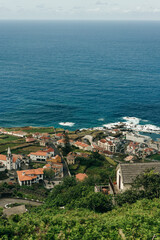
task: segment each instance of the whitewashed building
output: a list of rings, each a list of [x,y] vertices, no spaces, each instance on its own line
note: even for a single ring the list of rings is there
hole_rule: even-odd
[[[26,185],[30,186],[35,183],[39,183],[41,179],[42,180],[43,180],[44,172],[43,174],[44,169],[43,168],[39,168],[37,169],[33,169],[27,170],[17,171],[18,182],[20,186]]]
[[[114,142],[104,139],[102,139],[98,141],[98,146],[104,150],[111,152],[116,152],[116,144]]]
[[[54,149],[50,148],[45,150],[40,150],[36,152],[32,152],[28,155],[32,161],[45,161],[49,158],[53,157],[54,155]]]
[[[155,173],[160,173],[160,162],[150,162],[148,163],[141,163],[119,164],[117,167],[116,172],[116,176],[117,188],[119,192],[123,192],[131,188],[132,184],[136,177],[142,173],[143,173],[147,170],[149,170],[151,169],[155,171]]]
[[[21,167],[21,162],[22,156],[20,155],[12,154],[10,148],[8,148],[7,155],[8,156],[0,154],[0,161],[7,170],[17,169]]]

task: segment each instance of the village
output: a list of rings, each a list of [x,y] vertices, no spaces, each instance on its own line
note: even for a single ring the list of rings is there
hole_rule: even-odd
[[[90,176],[95,176],[99,175],[100,180],[95,187],[95,192],[102,191],[105,193],[111,193],[122,192],[130,188],[133,180],[136,176],[147,169],[155,168],[160,173],[160,140],[153,141],[150,137],[141,135],[137,132],[120,128],[106,129],[104,130],[96,129],[70,131],[61,129],[47,128],[39,128],[26,127],[22,128],[8,129],[0,128],[0,173],[1,177],[0,181],[10,184],[18,184],[21,186],[31,186],[36,183],[41,183],[47,189],[53,189],[54,186],[62,182],[64,177],[70,176],[74,176],[78,181],[82,181]]]

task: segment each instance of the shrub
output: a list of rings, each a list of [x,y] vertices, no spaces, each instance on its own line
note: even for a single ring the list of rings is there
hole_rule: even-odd
[[[113,206],[112,204],[112,200],[111,196],[105,195],[102,193],[95,193],[91,192],[87,197],[83,198],[79,204],[79,207],[87,208],[94,211],[99,212],[101,213],[106,212],[111,210]]]
[[[144,192],[142,191],[130,190],[128,190],[123,193],[119,194],[115,196],[115,200],[117,204],[117,205],[121,206],[126,203],[127,203],[131,204],[136,202],[138,200],[144,198]]]

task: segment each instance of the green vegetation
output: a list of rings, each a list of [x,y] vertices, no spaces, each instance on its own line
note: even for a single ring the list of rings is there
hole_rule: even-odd
[[[121,206],[126,203],[133,203],[140,199],[147,198],[147,199],[160,198],[160,175],[152,170],[149,170],[144,173],[140,174],[135,180],[131,189],[124,192],[124,193],[116,195],[115,200],[118,205]]]
[[[1,185],[0,183],[0,194],[5,197],[18,197],[22,198],[33,199],[37,200],[44,201],[47,196],[48,196],[49,192],[49,190],[45,189],[43,185],[44,184],[35,184],[31,186],[23,186],[21,187],[17,184],[13,184],[11,185],[6,183],[2,183]]]
[[[109,163],[114,166],[118,165],[117,164],[114,160],[109,157],[105,156],[105,157],[108,162]]]
[[[159,228],[160,222],[160,207],[159,209],[160,199],[155,199],[151,200],[145,199],[138,201],[132,205],[126,204],[122,207],[118,207],[106,213],[101,213],[97,211],[82,208],[70,209],[67,208],[63,210],[56,207],[51,206],[51,202],[60,204],[60,198],[55,201],[52,197],[56,194],[56,192],[50,196],[47,203],[42,206],[30,209],[29,212],[22,215],[18,215],[12,216],[8,219],[0,218],[0,240],[10,239],[17,240],[23,239],[30,240],[28,239],[43,240],[47,239],[64,240],[104,240],[118,240],[122,240],[122,232],[126,240],[140,240],[138,239],[148,240],[152,239],[155,234],[157,239],[160,239],[160,232]],[[109,206],[106,202],[105,196],[101,194],[88,194],[87,202],[83,201],[83,206],[88,205],[92,209],[100,203],[100,204],[105,203],[104,206]],[[71,182],[66,183],[66,187],[74,184],[71,179]],[[72,199],[76,200],[75,192],[74,191]],[[81,198],[80,191],[76,190]],[[71,192],[67,197],[71,197]],[[74,186],[70,186],[73,190]],[[85,194],[87,192],[85,188]]]
[[[17,154],[23,154],[27,155],[31,152],[35,152],[42,149],[44,147],[39,146],[39,145],[34,143],[34,145],[27,146],[23,148],[23,147],[18,149],[12,150],[12,153]]]
[[[56,207],[61,207],[65,206],[65,208],[71,209],[80,208],[84,208],[96,211],[97,212],[105,212],[112,209],[112,201],[110,196],[105,195],[101,193],[94,193],[94,186],[98,179],[94,178],[89,178],[82,182],[77,182],[75,178],[65,178],[63,184],[56,186],[55,187],[51,192],[46,202],[47,206]]]
[[[54,128],[52,127],[33,127],[27,126],[29,127],[21,127],[9,128],[5,128],[6,131],[22,131],[28,133],[33,133],[37,132],[42,133],[52,133],[54,132]]]
[[[14,137],[16,136],[5,135],[1,135],[0,142],[0,152],[5,154],[9,146],[14,152],[15,153],[19,153],[23,152],[21,150],[31,144],[27,143],[26,142],[24,138]]]
[[[149,159],[158,160],[160,161],[160,154],[155,154],[153,155],[148,157]]]
[[[114,160],[118,162],[125,162],[124,159],[126,156],[127,158],[127,154],[119,153],[115,153],[113,157]]]
[[[47,128],[43,127],[30,127],[26,128],[23,128],[23,132],[24,131],[28,133],[37,133],[35,132],[44,133],[54,133],[55,131],[53,127],[45,127]]]
[[[0,135],[0,144],[2,144],[17,140],[20,140],[20,138],[15,136],[9,135]]]
[[[18,144],[20,143],[15,142],[11,143],[13,142],[10,143],[8,143],[1,145],[0,146],[0,153],[6,154],[8,147],[12,148],[11,149],[11,150],[15,148],[20,148],[23,146]]]
[[[8,178],[7,173],[6,175],[7,170],[3,171],[5,172],[0,172],[0,180],[4,180]]]
[[[30,208],[28,212],[21,215],[15,215],[8,218],[0,217],[0,235],[0,239],[4,240],[8,239],[19,240],[24,239],[28,240],[32,239],[39,240],[51,239],[60,240],[93,240],[105,240],[103,239],[113,240],[117,239],[136,240],[142,239],[149,240],[156,236],[156,239],[160,239],[160,231],[159,227],[160,223],[160,198],[154,198],[155,186],[159,188],[157,174],[151,171],[137,177],[132,190],[128,191],[121,195],[121,199],[126,200],[120,203],[120,200],[118,203],[121,207],[112,205],[112,197],[101,193],[94,193],[94,185],[98,182],[96,178],[89,178],[82,182],[78,182],[73,178],[65,178],[63,183],[55,187],[49,194],[44,204],[39,207]],[[137,198],[139,192],[143,193],[143,199],[137,201],[138,197]],[[150,196],[144,193],[149,191],[152,193],[152,199],[146,199]],[[134,191],[137,188],[144,186],[144,190]],[[0,216],[2,215],[2,209],[0,209]],[[157,193],[155,197],[159,197]]]
[[[3,212],[3,208],[0,208],[0,218],[2,216]]]
[[[42,168],[47,164],[44,162],[40,163],[34,162],[30,162],[29,164],[29,168],[33,169]]]
[[[140,239],[144,240],[156,239],[160,239],[160,176],[152,171],[149,171],[137,177],[133,185],[132,189],[116,196],[113,201],[112,196],[100,192],[95,194],[94,190],[94,186],[103,183],[107,185],[109,176],[114,180],[115,176],[115,168],[118,161],[123,161],[125,154],[117,154],[114,159],[95,153],[90,153],[87,158],[81,157],[77,157],[75,165],[69,165],[71,173],[74,175],[80,172],[89,175],[83,182],[76,181],[75,177],[65,178],[62,184],[55,186],[53,190],[49,191],[44,188],[43,184],[35,184],[30,187],[26,186],[12,185],[5,183],[0,185],[0,196],[6,195],[10,197],[17,197],[46,201],[41,207],[26,207],[30,210],[22,215],[16,215],[12,216],[7,219],[2,214],[2,210],[0,207],[0,239],[5,240],[9,239],[18,240],[24,239],[29,240],[43,240],[47,239],[64,240],[89,240],[108,239],[119,240],[124,239],[129,240]],[[9,137],[9,141],[5,138],[0,139],[0,150],[9,147],[21,146],[12,151],[14,153],[21,153],[25,154],[42,149],[37,144],[21,148],[24,139],[12,138]],[[17,128],[13,130],[22,130],[26,132],[48,132],[55,130],[52,128],[36,128],[26,127],[24,128]],[[74,148],[69,145],[69,138],[67,133],[65,139],[66,145],[63,150],[65,155]],[[53,176],[53,172],[45,171],[45,178],[51,181]],[[44,163],[36,163],[32,164],[32,168],[43,167]],[[97,131],[94,137],[101,137],[103,133]],[[149,158],[160,160],[158,154]],[[89,132],[85,131],[81,134],[89,134]],[[16,203],[10,206],[18,206]],[[85,152],[77,149],[75,151]],[[117,205],[112,205],[114,201]],[[79,135],[78,131],[76,134]]]
[[[69,137],[67,132],[64,133],[65,146],[62,148],[63,156],[66,156],[72,149],[71,145],[70,144]]]
[[[8,208],[9,206],[10,208],[20,206],[25,204],[22,203],[15,203],[11,204],[8,204]]]
[[[104,183],[108,183],[108,180],[110,176],[114,181],[115,173],[115,169],[116,163],[111,158],[107,157],[104,156],[96,152],[94,152],[89,154],[89,157],[86,158],[82,157],[78,157],[74,160],[76,160],[76,164],[74,165],[69,165],[69,168],[72,175],[76,175],[78,173],[85,173],[89,176],[94,176],[98,178],[100,182]]]
[[[55,171],[54,173],[53,169],[45,169],[44,172],[44,179],[47,179],[50,183],[50,181],[54,180],[55,175]]]

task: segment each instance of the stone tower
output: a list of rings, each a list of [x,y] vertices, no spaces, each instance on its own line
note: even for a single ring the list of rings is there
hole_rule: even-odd
[[[13,160],[10,148],[8,146],[7,157],[7,166],[6,166],[8,170],[12,170],[13,168]]]

